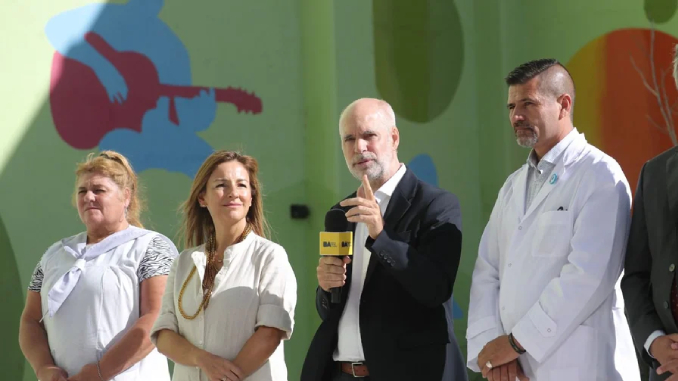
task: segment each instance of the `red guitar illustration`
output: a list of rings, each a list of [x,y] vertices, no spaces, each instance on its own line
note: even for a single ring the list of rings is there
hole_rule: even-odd
[[[77,61],[55,53],[52,68],[50,90],[50,102],[53,121],[60,136],[71,146],[78,149],[90,149],[97,146],[102,138],[110,131],[116,128],[127,128],[141,132],[142,118],[147,111],[155,108],[159,97],[166,96],[170,98],[169,120],[178,125],[178,117],[173,97],[193,98],[207,87],[169,85],[160,83],[155,65],[145,55],[135,52],[117,51],[96,33],[88,32],[84,39],[90,44],[116,68],[125,80],[128,88],[127,98],[123,103],[111,102],[105,89],[92,69]],[[241,112],[262,113],[262,101],[253,93],[248,93],[240,89],[229,87],[215,89],[216,102],[232,103]]]

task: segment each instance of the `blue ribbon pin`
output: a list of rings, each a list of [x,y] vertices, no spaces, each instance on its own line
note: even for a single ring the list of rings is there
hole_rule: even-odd
[[[557,174],[554,173],[551,177],[549,183],[551,184],[555,184],[557,182],[558,178]]]

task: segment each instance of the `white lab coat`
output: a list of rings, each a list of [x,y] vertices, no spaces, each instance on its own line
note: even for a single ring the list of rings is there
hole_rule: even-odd
[[[479,251],[472,279],[467,333],[468,345],[468,367],[478,373],[477,357],[484,345],[499,336],[512,332],[527,352],[518,358],[530,381],[618,381],[637,381],[640,376],[619,285],[630,219],[630,191],[626,178],[616,161],[586,142],[584,135],[574,130],[575,138],[554,162],[555,168],[528,208],[525,207],[528,164],[524,165],[509,177],[502,188],[480,242]]]

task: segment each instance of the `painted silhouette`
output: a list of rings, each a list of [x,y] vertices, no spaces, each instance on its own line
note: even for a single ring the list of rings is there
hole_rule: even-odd
[[[196,133],[208,128],[215,119],[217,102],[234,104],[238,112],[261,113],[263,103],[254,93],[232,88],[218,89],[192,86],[189,54],[181,41],[158,16],[164,4],[164,0],[130,0],[124,4],[92,4],[62,13],[52,18],[46,26],[46,35],[56,50],[53,59],[50,88],[50,102],[53,120],[58,133],[65,142],[76,149],[91,149],[96,147],[118,151],[129,157],[137,171],[153,168],[160,168],[193,176],[201,163],[214,149]]]

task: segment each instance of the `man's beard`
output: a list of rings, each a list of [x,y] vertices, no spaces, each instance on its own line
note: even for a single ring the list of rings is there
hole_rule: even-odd
[[[360,169],[352,165],[349,167],[350,173],[358,180],[362,180],[362,176],[366,174],[370,182],[380,179],[383,177],[385,171],[385,167],[379,159],[374,154],[368,153],[370,154],[362,154],[353,158],[353,164],[354,164],[367,159],[372,160],[369,166],[365,169]]]
[[[538,137],[533,127],[526,124],[515,124],[514,128],[518,127],[522,128],[529,129],[529,130],[522,130],[522,134],[518,135],[516,131],[516,141],[519,146],[527,148],[533,148],[538,141]],[[528,131],[530,133],[525,134]]]

